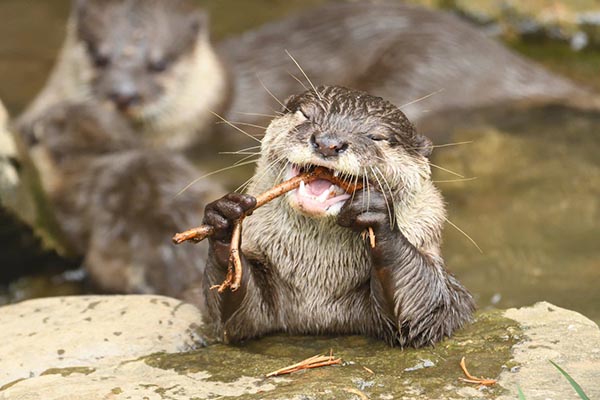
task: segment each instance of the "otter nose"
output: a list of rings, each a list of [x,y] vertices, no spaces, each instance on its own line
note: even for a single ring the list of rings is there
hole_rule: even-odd
[[[109,95],[110,98],[120,110],[125,110],[140,101],[140,95],[137,90],[133,86],[129,85],[123,85],[114,89]]]
[[[310,138],[310,142],[314,150],[325,157],[337,156],[342,153],[346,151],[348,147],[348,143],[340,139],[339,137],[331,135],[317,135],[313,134]]]

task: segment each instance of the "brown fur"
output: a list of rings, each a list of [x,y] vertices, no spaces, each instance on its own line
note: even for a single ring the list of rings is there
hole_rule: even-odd
[[[48,110],[25,139],[34,162],[38,167],[42,183],[68,242],[84,260],[84,265],[93,283],[103,290],[113,292],[158,293],[181,297],[187,286],[201,275],[204,265],[203,256],[207,250],[205,243],[193,248],[175,249],[170,240],[173,232],[198,223],[203,203],[222,191],[217,184],[206,181],[177,196],[178,191],[201,173],[194,168],[179,153],[163,150],[159,151],[139,147],[134,133],[119,115],[99,105],[92,104],[58,104]]]
[[[340,210],[320,217],[307,216],[292,205],[293,193],[279,198],[258,209],[244,222],[243,241],[245,272],[242,288],[236,292],[220,294],[207,290],[207,319],[215,331],[223,335],[226,340],[235,341],[275,332],[298,334],[363,334],[383,338],[391,344],[417,346],[432,344],[447,336],[470,319],[474,301],[464,288],[444,267],[440,252],[441,234],[445,213],[441,196],[431,181],[427,156],[431,149],[429,140],[416,133],[414,127],[396,107],[380,98],[340,87],[321,87],[291,98],[287,103],[284,115],[273,120],[262,143],[261,157],[248,193],[257,194],[282,181],[291,163],[299,165],[321,165],[339,172],[345,177],[363,177],[373,188],[355,194]],[[222,220],[231,220],[243,209],[251,206],[251,196],[230,195],[207,206],[205,221],[216,226],[217,234],[213,237],[204,285],[216,284],[223,278],[227,260],[227,246],[232,226]],[[347,143],[347,150],[335,156],[322,156],[310,142],[313,135]],[[377,246],[371,250],[358,232],[372,226],[377,238]]]

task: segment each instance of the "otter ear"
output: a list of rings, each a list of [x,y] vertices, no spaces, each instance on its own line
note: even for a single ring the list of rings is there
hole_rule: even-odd
[[[423,135],[417,134],[415,138],[415,142],[417,151],[422,155],[427,158],[432,154],[433,146],[432,142],[430,139]]]
[[[201,33],[208,34],[209,26],[209,19],[208,15],[205,11],[196,9],[189,15],[191,28],[196,35]]]
[[[283,102],[284,106],[282,110],[280,110],[284,113],[289,112],[293,112],[298,109],[299,105],[300,96],[298,95],[291,95]]]

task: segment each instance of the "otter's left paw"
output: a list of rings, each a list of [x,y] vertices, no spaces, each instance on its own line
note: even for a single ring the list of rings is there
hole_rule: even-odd
[[[362,232],[368,228],[372,228],[377,233],[391,233],[392,229],[390,221],[390,215],[393,215],[393,204],[387,200],[382,193],[373,190],[369,191],[362,190],[355,193],[353,197],[347,200],[340,210],[337,221],[340,226],[346,227],[358,232]]]

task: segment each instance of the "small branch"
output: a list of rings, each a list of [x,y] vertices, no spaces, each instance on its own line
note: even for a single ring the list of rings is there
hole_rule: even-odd
[[[175,244],[179,244],[188,241],[199,242],[210,236],[214,235],[214,228],[209,225],[203,225],[196,228],[193,228],[180,233],[175,234],[172,239]]]
[[[497,383],[497,380],[493,379],[480,377],[476,377],[470,374],[466,366],[465,357],[461,357],[460,366],[463,372],[467,378],[458,378],[462,381],[468,383],[472,383],[477,384],[481,386],[491,386]]]
[[[332,354],[328,356],[317,355],[283,368],[270,373],[266,374],[266,377],[270,377],[293,373],[305,369],[309,369],[333,365],[338,365],[342,363],[342,360],[339,358],[334,358]]]

